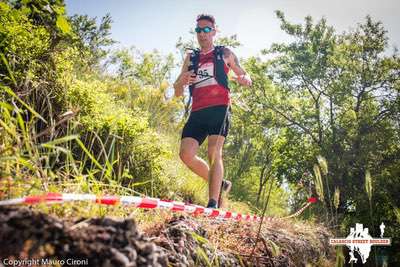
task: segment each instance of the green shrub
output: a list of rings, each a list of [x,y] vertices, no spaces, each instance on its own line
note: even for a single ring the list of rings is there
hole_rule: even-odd
[[[100,163],[113,165],[113,170],[107,178],[117,179],[120,183],[126,186],[134,186],[141,182],[142,186],[142,190],[146,190],[150,194],[157,194],[153,183],[160,183],[160,178],[162,173],[162,169],[160,164],[166,152],[158,137],[148,126],[146,114],[138,109],[130,109],[126,107],[119,101],[115,100],[111,94],[107,92],[107,82],[102,82],[97,80],[89,81],[76,80],[70,87],[67,92],[67,98],[72,108],[79,108],[80,112],[77,121],[79,124],[78,131],[86,141],[85,144]],[[93,136],[99,136],[98,140]]]
[[[5,61],[0,63],[0,78],[8,84],[12,83],[10,75],[10,71],[12,72],[16,82],[19,86],[27,78],[35,81],[39,78],[38,74],[43,67],[43,63],[44,55],[48,52],[50,44],[50,36],[45,27],[33,25],[25,14],[23,10],[12,9],[8,4],[0,2],[0,53],[4,55],[8,62],[9,70],[6,67]]]

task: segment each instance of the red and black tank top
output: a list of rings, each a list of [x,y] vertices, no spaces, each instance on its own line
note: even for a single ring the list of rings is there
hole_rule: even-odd
[[[197,111],[209,107],[223,105],[230,105],[230,98],[229,91],[217,82],[216,78],[211,78],[207,79],[208,76],[214,75],[214,49],[210,51],[205,53],[200,53],[198,68],[194,89],[192,93],[192,111]],[[225,63],[224,68],[225,73],[228,73],[229,69]]]

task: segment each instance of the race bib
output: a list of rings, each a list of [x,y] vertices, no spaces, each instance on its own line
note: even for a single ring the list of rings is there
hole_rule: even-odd
[[[205,63],[200,66],[199,65],[198,71],[195,82],[196,83],[195,88],[198,88],[207,86],[214,85],[218,84],[214,77],[212,78],[209,77],[214,75],[214,64],[210,62],[211,63]]]

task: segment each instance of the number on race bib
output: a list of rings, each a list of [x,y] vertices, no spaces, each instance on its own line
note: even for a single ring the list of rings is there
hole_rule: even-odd
[[[199,78],[201,79],[205,77],[209,77],[210,76],[207,71],[207,69],[202,69],[204,70],[199,70],[198,73],[199,77],[200,76]]]

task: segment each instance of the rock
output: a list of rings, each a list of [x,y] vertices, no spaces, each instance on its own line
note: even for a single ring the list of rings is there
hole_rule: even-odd
[[[71,227],[78,222],[68,223],[54,217],[25,208],[0,208],[0,243],[3,247],[0,251],[0,258],[9,258],[13,257],[17,259],[26,258],[55,258],[60,260],[73,259],[88,259],[89,266],[157,266],[168,266],[168,257],[162,248],[147,240],[140,234],[135,223],[132,219],[122,220],[115,220],[108,218],[99,218],[88,220],[85,227]]]

